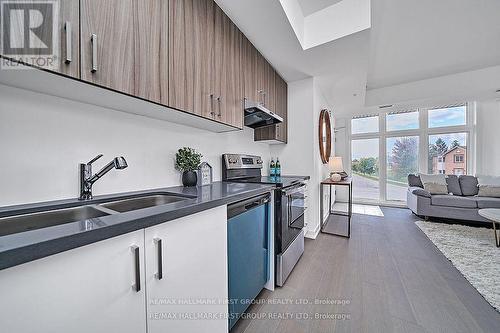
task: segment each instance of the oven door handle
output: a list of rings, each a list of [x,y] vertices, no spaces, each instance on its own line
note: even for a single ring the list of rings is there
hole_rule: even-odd
[[[296,186],[289,189],[284,189],[283,191],[284,195],[289,196],[292,194],[296,194],[294,193],[305,191],[306,186],[307,185],[302,183],[302,184]]]

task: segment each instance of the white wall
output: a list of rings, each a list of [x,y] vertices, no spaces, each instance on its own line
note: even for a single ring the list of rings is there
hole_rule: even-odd
[[[491,175],[500,176],[500,101],[496,100],[483,102],[477,102],[476,147],[476,173],[482,175]]]
[[[247,128],[243,131],[219,134],[125,113],[0,85],[0,154],[1,158],[0,181],[0,206],[77,197],[79,188],[78,164],[89,160],[101,152],[104,158],[95,163],[94,170],[98,170],[115,156],[124,156],[129,164],[127,169],[119,171],[113,170],[94,185],[94,195],[181,185],[180,175],[174,168],[174,156],[178,148],[189,145],[204,154],[203,159],[213,166],[215,180],[221,180],[221,153],[246,153],[260,155],[264,158],[265,174],[269,163],[270,149],[268,145],[253,142],[253,130]]]
[[[329,177],[330,172],[329,169],[328,164],[323,164],[320,156],[319,143],[319,119],[321,110],[326,109],[331,111],[331,108],[328,104],[318,85],[318,81],[314,78],[313,87],[313,93],[314,97],[313,104],[313,120],[312,122],[314,131],[313,136],[313,141],[314,153],[313,160],[315,164],[315,183],[311,185],[313,189],[317,194],[319,199],[318,204],[319,206],[320,194],[320,182]],[[323,220],[328,219],[329,212],[328,208],[329,200],[329,191],[328,187],[324,187],[323,205],[324,209],[323,214]],[[335,153],[334,149],[335,135],[333,131],[335,125],[335,121],[332,114],[331,116],[332,140],[332,157]],[[335,192],[332,190],[332,203],[335,203]],[[318,215],[319,217],[319,210]]]
[[[314,239],[319,231],[319,182],[324,178],[327,173],[326,169],[322,166],[319,153],[318,138],[318,128],[319,114],[322,109],[328,107],[313,78],[288,83],[288,145],[276,145],[271,148],[271,156],[275,157],[279,157],[282,167],[282,175],[307,175],[311,177],[308,190],[309,194],[308,202],[307,219],[308,223],[306,236]]]

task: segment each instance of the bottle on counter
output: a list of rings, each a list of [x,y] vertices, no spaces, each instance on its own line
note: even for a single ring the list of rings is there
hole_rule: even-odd
[[[270,176],[273,177],[276,175],[276,166],[273,158],[272,157],[270,164]]]
[[[276,177],[281,177],[281,166],[279,160],[279,158],[277,158],[275,166],[275,173]]]

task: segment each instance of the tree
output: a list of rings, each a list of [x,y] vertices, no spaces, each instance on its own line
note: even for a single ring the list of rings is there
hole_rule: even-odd
[[[378,172],[378,159],[373,157],[370,157],[366,158],[360,158],[359,161],[359,172],[364,174],[371,175],[376,175]]]
[[[403,137],[403,138],[396,140],[392,150],[389,162],[392,173],[395,180],[400,181],[404,181],[409,174],[415,172],[417,164],[418,156],[418,143],[416,138],[409,138]]]
[[[436,157],[444,155],[448,150],[447,144],[446,143],[443,139],[439,137],[435,142],[434,144],[430,144],[429,147],[429,160],[428,164],[429,168],[429,172],[433,173],[433,158]]]
[[[460,142],[456,139],[452,142],[451,146],[451,150],[452,149],[456,148],[460,146]]]
[[[360,172],[359,164],[359,160],[358,159],[354,159],[352,162],[352,171],[355,172]]]
[[[436,156],[440,156],[442,155],[448,151],[448,148],[446,143],[443,139],[439,138],[438,138],[435,143],[437,150],[438,155]]]

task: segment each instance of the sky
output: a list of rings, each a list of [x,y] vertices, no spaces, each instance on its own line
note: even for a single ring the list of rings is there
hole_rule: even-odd
[[[457,107],[443,109],[439,109],[429,110],[429,117],[428,121],[430,129],[431,128],[447,126],[457,126],[466,124],[466,106],[461,106]]]

